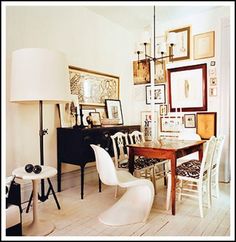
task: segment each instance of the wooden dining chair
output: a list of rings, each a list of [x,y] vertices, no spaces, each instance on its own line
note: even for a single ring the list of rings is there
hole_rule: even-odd
[[[216,139],[213,135],[206,143],[205,150],[204,148],[202,161],[198,160],[191,160],[187,161],[176,167],[176,193],[178,196],[178,200],[181,200],[182,196],[186,196],[196,198],[198,199],[199,203],[200,216],[203,217],[203,196],[205,190],[207,197],[207,201],[208,207],[211,207],[211,193],[210,188],[211,172],[211,168],[215,147]],[[171,175],[172,174],[168,173],[167,197],[166,206],[167,210],[169,209],[171,194]]]
[[[160,179],[164,179],[164,183],[166,186],[167,182],[167,172],[169,171],[169,167],[170,161],[156,158],[140,157],[136,159],[136,162],[144,162],[151,165],[154,165],[154,167],[152,176],[152,180],[154,185],[155,191],[156,194],[157,192],[156,185],[156,181]],[[129,134],[130,139],[130,143],[133,144],[141,143],[145,142],[144,134],[141,132],[136,130]]]
[[[110,136],[112,140],[114,155],[115,167],[118,169],[124,169],[128,171],[128,150],[127,145],[129,144],[128,135],[127,133],[119,132],[118,132],[113,135]],[[135,160],[134,165],[134,176],[136,177],[150,179],[151,181],[154,168],[154,164],[151,164],[141,160]],[[118,187],[116,187],[115,196],[116,198],[118,191]]]
[[[212,193],[213,196],[219,197],[219,170],[221,158],[225,138],[226,137],[222,135],[222,136],[217,137],[216,140],[215,150],[214,152],[212,164],[211,177],[211,190],[212,192],[215,188],[215,193]]]

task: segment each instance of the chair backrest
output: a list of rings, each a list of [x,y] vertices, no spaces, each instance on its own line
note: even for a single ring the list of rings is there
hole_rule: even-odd
[[[221,157],[222,152],[225,138],[225,136],[220,136],[216,138],[216,142],[215,149],[213,157],[212,166],[213,169],[218,168],[220,163]]]
[[[203,153],[203,157],[201,162],[200,175],[200,179],[204,177],[206,175],[208,176],[210,172],[211,168],[211,166],[213,158],[214,152],[216,142],[216,138],[217,137],[213,136],[206,142],[205,148]]]
[[[119,162],[123,161],[128,159],[128,150],[126,146],[126,145],[130,143],[128,143],[128,137],[127,133],[118,132],[113,135],[110,136],[112,140],[114,155],[115,161],[115,165],[117,169],[118,167]]]
[[[195,141],[201,140],[201,139],[200,135],[199,135],[195,133],[185,132],[181,132],[178,137],[179,140],[197,140]]]
[[[102,182],[107,185],[118,185],[118,180],[115,167],[112,159],[108,152],[104,149],[103,148],[93,144],[91,144],[92,149],[94,150],[96,163],[96,167],[99,174],[99,176]]]
[[[129,134],[130,139],[130,143],[133,144],[145,142],[144,134],[141,132],[136,130],[134,131],[133,132]]]

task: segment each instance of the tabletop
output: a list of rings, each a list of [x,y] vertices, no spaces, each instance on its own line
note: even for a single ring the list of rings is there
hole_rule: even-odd
[[[26,180],[32,180],[43,179],[49,177],[51,177],[57,174],[57,169],[54,168],[49,166],[40,166],[42,167],[42,171],[38,174],[36,174],[33,172],[29,173],[25,171],[25,167],[20,167],[13,170],[12,175],[17,176],[15,177],[20,178]]]
[[[164,139],[163,140],[151,141],[147,141],[142,143],[136,144],[131,144],[127,145],[127,147],[131,147],[146,148],[160,149],[167,150],[176,150],[186,148],[200,144],[204,143],[206,141],[202,140],[198,141],[190,140],[174,140],[168,139],[170,140]]]

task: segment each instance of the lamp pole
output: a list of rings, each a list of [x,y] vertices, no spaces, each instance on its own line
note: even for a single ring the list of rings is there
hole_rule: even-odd
[[[43,166],[44,166],[44,142],[43,138],[45,134],[48,134],[48,129],[43,129],[43,102],[41,99],[39,102],[39,121],[40,127],[39,131],[40,141],[40,165]],[[44,179],[41,179],[41,194],[38,194],[38,199],[42,202],[46,201],[47,200],[51,190],[58,208],[59,209],[60,209],[60,205],[58,201],[54,190],[50,180],[51,179],[47,178],[49,184],[49,188],[47,194],[45,194],[45,188]],[[31,192],[31,195],[27,206],[26,213],[28,213],[29,209],[33,196],[33,192]]]

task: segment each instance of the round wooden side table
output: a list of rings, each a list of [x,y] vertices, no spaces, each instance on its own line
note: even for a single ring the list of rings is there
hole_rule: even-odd
[[[57,170],[55,168],[47,166],[42,166],[42,171],[38,174],[33,173],[35,172],[28,173],[26,172],[24,167],[16,168],[18,169],[13,170],[12,175],[16,176],[18,178],[26,180],[32,180],[33,188],[33,221],[29,223],[25,224],[23,224],[23,235],[35,235],[33,236],[47,235],[52,232],[55,228],[54,224],[52,222],[39,219],[38,210],[38,184],[40,180],[54,176],[57,174]]]

